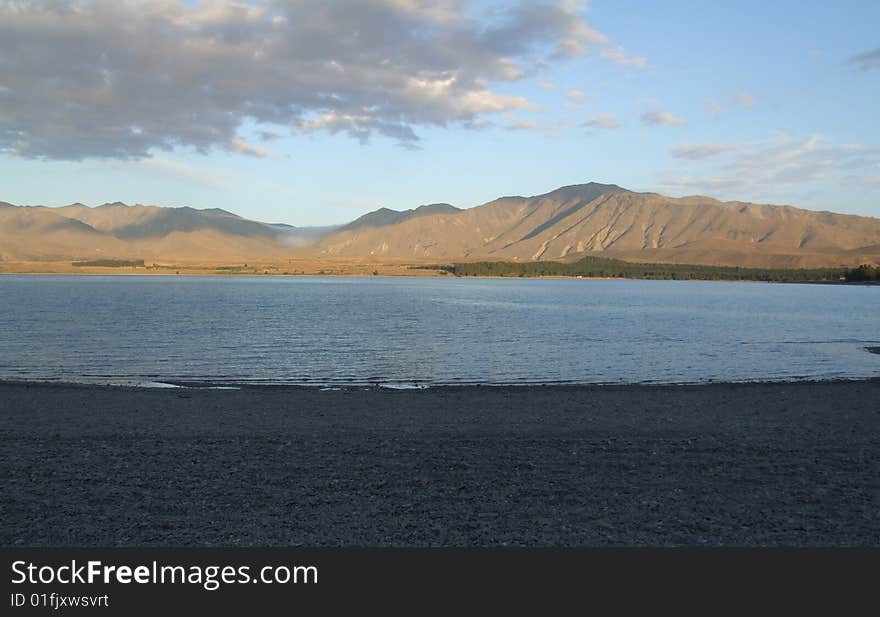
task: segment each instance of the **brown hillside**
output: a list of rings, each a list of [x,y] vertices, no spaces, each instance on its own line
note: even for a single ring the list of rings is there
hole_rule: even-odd
[[[401,212],[381,208],[339,228],[300,228],[252,221],[220,209],[168,208],[114,203],[92,208],[79,204],[57,208],[15,206],[0,201],[0,260],[10,261],[116,258],[163,260],[227,261],[294,258],[307,259],[363,259],[379,262],[446,262],[470,260],[574,260],[589,254],[635,261],[766,267],[813,267],[880,263],[880,219],[742,202],[721,202],[708,197],[669,198],[653,193],[636,193],[614,185],[592,183],[565,187],[535,197],[505,197],[463,211],[446,204],[435,204]]]
[[[683,263],[715,263],[729,265],[784,266],[835,265],[880,257],[876,246],[880,240],[880,219],[811,211],[790,207],[719,201],[706,197],[670,198],[651,193],[634,193],[613,185],[590,184],[567,187],[536,197],[506,197],[468,210],[413,219],[382,227],[338,231],[321,241],[317,247],[323,255],[426,258],[441,259],[553,260],[570,259],[589,254],[602,254],[640,261],[675,261]]]

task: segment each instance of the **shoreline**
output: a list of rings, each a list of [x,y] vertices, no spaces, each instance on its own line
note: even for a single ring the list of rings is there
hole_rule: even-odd
[[[171,278],[186,277],[235,278],[347,278],[363,279],[400,278],[450,280],[456,279],[465,280],[559,280],[614,281],[668,282],[691,283],[709,282],[722,283],[749,283],[791,285],[855,286],[880,287],[880,282],[872,281],[838,281],[818,280],[814,281],[742,279],[706,279],[690,278],[684,279],[617,277],[600,277],[547,275],[527,276],[447,275],[440,274],[441,270],[429,270],[419,269],[420,274],[412,274],[403,272],[375,274],[360,272],[328,273],[240,273],[218,272],[209,270],[189,272],[104,272],[98,271],[80,272],[58,271],[0,271],[0,279],[5,276],[57,276],[74,277],[78,276],[93,277],[103,276],[118,277],[166,277]]]
[[[853,381],[714,383],[697,385],[465,386],[411,390],[254,386],[237,390],[140,388],[0,382],[0,469],[5,489],[0,500],[0,546],[880,546],[877,485],[880,469],[880,378]]]
[[[622,388],[693,388],[717,386],[756,385],[802,385],[843,384],[880,382],[880,375],[874,376],[842,377],[818,377],[741,380],[718,380],[687,382],[534,382],[512,383],[415,383],[391,382],[369,383],[269,383],[213,381],[189,381],[173,379],[165,380],[160,379],[150,380],[120,378],[117,383],[51,379],[0,379],[0,388],[9,386],[75,388],[89,389],[93,388],[129,390],[264,390],[274,391],[285,390],[322,391],[418,391],[444,389],[489,389],[493,388],[528,389],[584,388],[591,389]],[[880,354],[880,347],[865,347],[867,353]]]

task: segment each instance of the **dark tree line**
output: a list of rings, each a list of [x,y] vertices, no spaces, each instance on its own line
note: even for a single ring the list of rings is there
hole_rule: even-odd
[[[856,268],[848,270],[845,275],[847,282],[876,282],[880,281],[880,267],[876,267],[864,264]]]
[[[538,277],[552,276],[662,280],[718,280],[741,281],[793,282],[854,282],[877,281],[880,276],[880,268],[865,265],[852,269],[842,268],[789,269],[775,268],[752,268],[662,263],[636,263],[597,257],[586,257],[578,261],[567,263],[549,261],[545,262],[476,262],[434,266],[429,267],[460,276]]]

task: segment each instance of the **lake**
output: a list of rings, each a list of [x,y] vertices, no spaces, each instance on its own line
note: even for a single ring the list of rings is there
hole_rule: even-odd
[[[456,384],[612,383],[685,383],[715,381],[826,379],[880,376],[880,355],[868,353],[864,347],[880,344],[880,287],[679,281],[411,278],[112,276],[7,275],[0,278],[0,379],[160,385],[164,383],[346,385],[378,384],[393,387]]]

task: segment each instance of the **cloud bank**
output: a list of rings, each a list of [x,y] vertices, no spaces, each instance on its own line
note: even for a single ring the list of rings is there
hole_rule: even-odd
[[[418,141],[419,126],[480,126],[486,115],[509,113],[532,106],[526,99],[497,91],[496,84],[518,80],[560,59],[587,53],[592,46],[609,44],[608,38],[584,21],[573,2],[521,1],[483,14],[468,0],[265,0],[249,3],[221,0],[188,3],[181,0],[0,0],[0,151],[22,157],[77,160],[88,157],[137,158],[181,146],[206,151],[217,148],[261,157],[266,151],[249,143],[240,134],[243,124],[284,126],[294,131],[344,133],[363,140],[377,133],[411,146]]]

